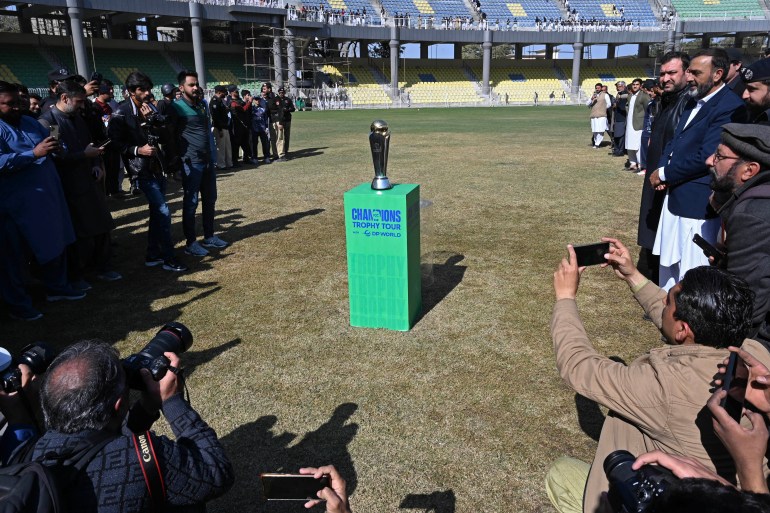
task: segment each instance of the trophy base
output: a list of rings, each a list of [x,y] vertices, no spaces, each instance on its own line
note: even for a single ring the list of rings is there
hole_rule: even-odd
[[[383,177],[375,176],[370,187],[374,190],[388,190],[393,188],[393,186],[390,182],[387,176],[381,176]]]

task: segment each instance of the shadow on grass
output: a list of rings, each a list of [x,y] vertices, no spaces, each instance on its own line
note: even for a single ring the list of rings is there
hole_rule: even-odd
[[[234,242],[246,239],[246,238],[266,233],[282,231],[291,229],[290,225],[305,217],[319,214],[325,211],[325,209],[319,208],[309,210],[285,215],[269,219],[241,225],[240,222],[245,217],[236,213],[237,209],[220,212],[218,214],[218,223],[223,226],[230,226],[225,231],[225,235],[229,242]]]
[[[402,509],[412,509],[424,511],[426,513],[455,513],[456,507],[455,493],[451,490],[433,492],[429,494],[410,494],[405,497],[399,506]]]
[[[598,403],[581,395],[576,393],[574,398],[578,417],[579,424],[584,433],[594,440],[598,442],[601,431],[605,418],[600,409]]]
[[[422,313],[418,321],[425,316],[453,290],[463,279],[467,266],[456,265],[464,259],[464,255],[445,251],[438,251],[426,254],[422,259],[443,261],[443,263],[421,263],[421,268],[423,280],[422,287]]]
[[[306,434],[298,443],[288,446],[299,436],[291,432],[276,433],[272,431],[278,420],[275,415],[267,415],[238,428],[221,440],[234,466],[236,474],[236,483],[227,496],[228,504],[240,506],[243,511],[253,511],[259,509],[256,504],[265,504],[258,475],[270,472],[297,473],[299,468],[313,466],[334,465],[346,481],[348,494],[352,495],[357,486],[357,475],[348,447],[358,431],[358,424],[347,422],[359,407],[353,403],[343,403],[335,409],[330,419],[315,430]],[[269,512],[295,512],[303,510],[300,503],[281,503],[270,503]]]
[[[223,353],[239,345],[243,341],[239,338],[237,338],[218,346],[199,351],[189,351],[184,354],[184,373],[186,377],[191,376],[199,365],[204,365]]]

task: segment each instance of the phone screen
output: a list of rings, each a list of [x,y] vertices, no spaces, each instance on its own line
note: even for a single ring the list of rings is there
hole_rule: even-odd
[[[313,499],[318,499],[317,492],[329,486],[328,475],[316,480],[312,475],[284,474],[260,474],[264,495],[267,500],[298,500],[305,501]]]
[[[748,382],[748,370],[742,360],[737,353],[731,353],[723,382],[722,388],[728,392],[725,398],[721,401],[721,405],[733,419],[740,423],[744,404],[746,389]]]
[[[599,242],[601,243],[573,246],[573,248],[576,254],[577,264],[579,267],[595,265],[606,263],[605,254],[609,252],[609,242]]]

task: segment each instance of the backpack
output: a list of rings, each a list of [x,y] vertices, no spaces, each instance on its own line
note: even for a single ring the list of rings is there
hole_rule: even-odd
[[[100,431],[89,434],[84,439],[89,443],[73,453],[64,455],[46,454],[46,461],[55,460],[54,464],[49,465],[42,462],[31,460],[36,439],[31,440],[12,457],[9,465],[0,469],[0,513],[65,513],[63,493],[73,486],[79,474],[108,443],[118,436],[114,434]]]

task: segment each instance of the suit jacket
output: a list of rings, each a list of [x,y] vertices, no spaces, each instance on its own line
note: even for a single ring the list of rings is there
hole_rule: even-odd
[[[732,459],[713,431],[711,416],[706,407],[716,367],[728,353],[726,349],[718,349],[696,344],[658,347],[626,365],[599,354],[588,339],[574,300],[565,299],[555,303],[551,324],[551,329],[558,371],[566,384],[576,392],[612,410],[603,426],[596,455],[586,485],[584,499],[584,513],[594,513],[601,493],[608,490],[608,482],[602,466],[604,460],[613,450],[624,449],[636,455],[656,449],[669,453],[691,456],[729,480],[735,481],[735,469]],[[634,295],[659,329],[662,325],[664,291],[650,282]]]
[[[661,162],[665,167],[665,178],[668,185],[668,209],[674,215],[694,219],[703,219],[715,217],[715,213],[709,208],[708,199],[711,193],[710,184],[710,174],[705,162],[708,157],[715,152],[720,140],[723,125],[733,122],[745,122],[746,110],[742,101],[734,94],[730,88],[725,86],[720,89],[698,112],[694,119],[685,128],[685,124],[699,101],[691,98],[688,102],[680,118],[673,138],[664,149]]]
[[[643,91],[641,91],[636,95],[636,99],[634,103],[634,109],[632,115],[633,130],[639,131],[644,128],[644,121],[646,108],[649,103],[650,99],[649,95]]]

